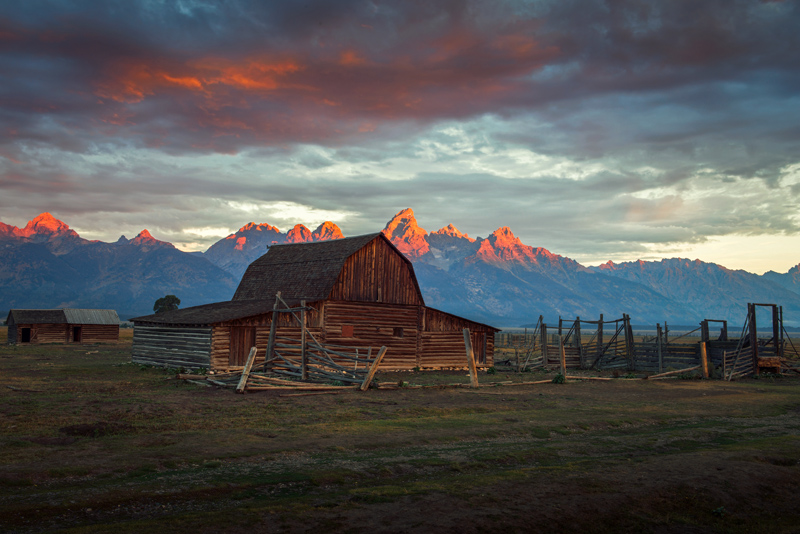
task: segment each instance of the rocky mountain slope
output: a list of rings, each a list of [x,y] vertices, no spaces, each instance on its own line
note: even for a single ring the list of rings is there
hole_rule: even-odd
[[[800,324],[800,264],[786,273],[769,272],[762,276],[709,263],[676,258],[652,262],[609,263],[588,268],[571,259],[521,242],[508,227],[501,227],[485,238],[467,236],[451,224],[430,233],[419,226],[411,208],[397,212],[382,231],[412,261],[427,304],[449,312],[499,326],[511,326],[535,322],[541,314],[551,323],[560,317],[594,319],[601,313],[609,320],[628,312],[637,323],[663,322],[693,324],[704,318],[726,319],[737,325],[743,320],[746,302],[766,302],[782,304],[787,325]],[[115,243],[88,241],[49,214],[42,214],[20,229],[0,222],[0,308],[77,306],[115,308],[124,317],[150,312],[154,300],[170,292],[182,298],[182,307],[230,299],[246,267],[273,244],[318,241],[345,237],[336,225],[327,221],[312,231],[300,224],[284,233],[272,225],[251,222],[201,253],[185,253],[151,236],[146,230],[130,241],[123,236]]]
[[[168,293],[181,297],[182,307],[230,299],[238,282],[232,275],[210,263],[207,259],[180,251],[169,243],[157,240],[145,230],[131,240],[123,236],[115,243],[84,240],[62,222],[45,213],[33,220],[24,229],[3,225],[0,232],[0,311],[15,308],[47,308],[68,307],[115,308],[122,319],[151,312],[154,301]]]

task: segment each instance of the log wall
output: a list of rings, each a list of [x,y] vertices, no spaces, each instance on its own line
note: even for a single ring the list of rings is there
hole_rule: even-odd
[[[30,343],[34,344],[43,343],[67,343],[68,335],[67,329],[69,325],[61,324],[17,324],[16,327],[17,342],[21,342],[22,338],[22,328],[30,328]]]
[[[136,363],[169,367],[200,368],[208,368],[210,364],[210,358],[212,338],[212,327],[199,327],[151,325],[135,325],[132,349],[132,361]]]
[[[81,327],[81,338],[80,343],[106,343],[119,341],[119,325],[98,325],[94,324],[88,325],[73,325],[67,325],[67,330],[68,342],[74,342],[73,335],[73,328],[77,326]]]
[[[98,343],[119,342],[119,325],[81,325],[60,323],[58,324],[18,324],[8,328],[8,343],[22,343],[22,328],[31,328],[30,343],[34,344],[45,343],[73,343],[73,327],[81,327],[81,338],[80,343]]]
[[[417,359],[418,326],[420,307],[412,306],[384,305],[337,301],[325,303],[324,319],[325,339],[327,344],[350,346],[374,346],[374,350],[385,345],[388,349],[380,367],[385,370],[394,369],[412,369],[420,364]],[[353,337],[343,335],[343,325],[353,326]]]

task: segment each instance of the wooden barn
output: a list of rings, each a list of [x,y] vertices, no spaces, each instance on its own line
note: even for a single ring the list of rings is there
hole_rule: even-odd
[[[263,356],[266,351],[276,293],[280,292],[284,301],[291,306],[306,305],[306,329],[321,343],[338,346],[388,348],[380,369],[460,367],[466,364],[463,328],[469,328],[477,365],[485,367],[493,365],[494,336],[498,329],[425,306],[411,262],[381,233],[334,240],[299,244],[276,245],[249,266],[232,300],[157,314],[134,318],[133,362],[178,367],[205,367],[215,370],[242,368],[250,348],[255,345]],[[277,313],[276,327],[280,335],[299,338],[301,326],[290,313]]]
[[[8,343],[92,343],[115,342],[119,341],[119,318],[115,310],[92,309],[71,309],[12,309],[7,316],[8,334]]]

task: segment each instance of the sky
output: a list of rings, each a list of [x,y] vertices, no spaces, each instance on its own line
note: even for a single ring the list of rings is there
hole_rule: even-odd
[[[378,231],[400,210],[412,207],[420,226],[431,232],[451,223],[472,237],[484,237],[506,225],[524,242],[588,264],[681,257],[698,258],[736,269],[785,272],[800,261],[800,11],[796,1],[690,0],[528,1],[216,1],[168,0],[88,2],[13,0],[0,3],[0,221],[19,226],[46,210],[89,239],[114,241],[122,234],[132,237],[144,228],[184,250],[202,250],[249,222],[268,223],[286,231],[299,222],[312,229],[329,219],[348,236]]]

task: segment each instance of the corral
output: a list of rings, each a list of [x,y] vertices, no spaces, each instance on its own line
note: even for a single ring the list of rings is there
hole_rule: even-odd
[[[501,333],[496,336],[496,346],[514,350],[514,365],[521,369],[562,366],[566,369],[616,370],[621,372],[662,373],[668,370],[697,370],[707,377],[714,376],[725,379],[767,371],[775,373],[796,368],[796,362],[791,363],[785,356],[789,354],[797,356],[798,352],[783,324],[783,313],[780,305],[749,303],[741,334],[737,338],[729,335],[727,321],[705,319],[694,329],[672,338],[667,323],[655,325],[655,335],[635,340],[630,316],[624,314],[620,319],[604,321],[601,314],[599,321],[583,320],[578,316],[574,321],[559,320],[557,327],[544,322],[541,316],[532,332],[520,334]],[[757,315],[759,309],[767,310],[769,321],[767,334],[759,330]],[[719,335],[711,336],[711,324],[721,324]],[[697,342],[688,343],[682,338],[697,333]],[[605,325],[614,325],[608,332]]]

